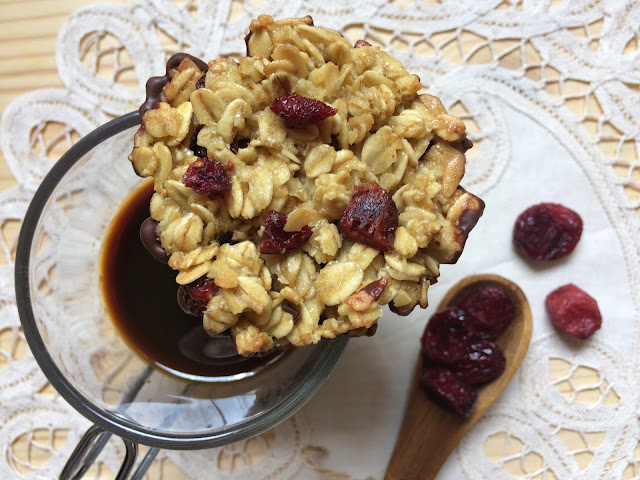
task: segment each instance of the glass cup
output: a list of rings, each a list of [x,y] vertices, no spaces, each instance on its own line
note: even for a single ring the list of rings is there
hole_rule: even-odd
[[[79,141],[56,163],[35,194],[26,214],[19,238],[15,267],[16,296],[20,318],[31,351],[50,382],[69,404],[94,423],[78,445],[62,473],[60,478],[79,478],[95,459],[111,434],[121,437],[126,445],[126,457],[117,478],[129,478],[135,463],[138,443],[152,447],[132,477],[140,479],[160,448],[191,449],[217,447],[254,436],[285,420],[313,396],[333,369],[347,343],[346,337],[291,351],[256,371],[208,382],[174,376],[143,361],[121,339],[107,314],[100,290],[99,258],[104,235],[119,205],[143,180],[135,175],[127,157],[131,149],[133,135],[140,125],[139,113],[131,113],[107,123]]]

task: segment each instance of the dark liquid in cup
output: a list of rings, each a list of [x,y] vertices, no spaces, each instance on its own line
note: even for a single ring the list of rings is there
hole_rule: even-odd
[[[102,297],[113,323],[128,345],[148,362],[175,375],[190,377],[196,376],[203,381],[214,381],[222,377],[252,371],[277,359],[284,352],[276,352],[260,356],[244,357],[237,354],[229,336],[210,337],[202,327],[202,318],[187,314],[178,306],[177,296],[176,272],[167,265],[158,261],[146,250],[140,239],[140,225],[149,215],[149,202],[153,192],[153,183],[148,181],[135,190],[121,205],[108,229],[102,249],[100,264]]]

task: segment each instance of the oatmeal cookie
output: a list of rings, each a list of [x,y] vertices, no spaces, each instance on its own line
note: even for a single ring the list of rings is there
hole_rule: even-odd
[[[186,54],[175,55],[167,64],[167,75],[149,80],[147,101],[141,108],[142,126],[135,136],[130,160],[139,176],[153,177],[155,191],[150,208],[159,241],[168,254],[183,296],[204,277],[214,280],[217,287],[201,310],[205,329],[213,335],[229,329],[241,354],[249,354],[287,345],[303,346],[342,334],[359,335],[372,332],[382,314],[381,305],[389,304],[393,311],[406,315],[417,305],[426,308],[428,287],[439,277],[439,264],[455,262],[484,207],[483,201],[458,186],[465,172],[465,151],[470,145],[463,122],[448,114],[438,98],[417,92],[424,88],[418,77],[407,72],[401,63],[378,48],[360,40],[354,47],[336,31],[314,26],[310,17],[279,20],[263,15],[251,22],[246,57],[214,59],[207,64]]]

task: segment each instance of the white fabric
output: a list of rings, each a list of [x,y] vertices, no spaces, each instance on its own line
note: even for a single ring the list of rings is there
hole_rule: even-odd
[[[67,89],[34,91],[13,101],[2,114],[1,148],[20,186],[0,194],[0,225],[23,217],[31,195],[53,162],[42,154],[37,133],[49,122],[59,122],[81,136],[112,117],[135,110],[144,97],[143,84],[149,76],[163,73],[166,54],[182,49],[208,60],[223,54],[244,54],[244,35],[250,19],[267,12],[277,18],[311,14],[316,24],[342,30],[352,41],[363,36],[401,59],[449,108],[456,106],[465,120],[480,127],[471,137],[479,146],[469,158],[464,186],[484,198],[488,206],[457,266],[443,266],[440,282],[429,291],[432,306],[460,278],[471,273],[498,273],[518,282],[530,300],[535,321],[531,346],[522,368],[499,401],[469,433],[445,465],[437,479],[511,479],[514,463],[524,465],[526,456],[538,455],[540,465],[520,478],[597,479],[640,478],[638,453],[640,389],[640,228],[639,213],[640,69],[639,38],[640,2],[632,0],[510,0],[353,0],[349,1],[283,0],[138,0],[132,5],[96,5],[74,13],[60,31],[57,49],[58,72]],[[376,337],[352,340],[328,382],[298,414],[260,440],[265,455],[248,456],[248,442],[211,451],[161,452],[158,458],[173,464],[192,478],[249,479],[318,479],[320,475],[303,465],[305,445],[325,447],[329,455],[311,460],[325,468],[357,478],[382,478],[399,427],[422,330],[433,307],[402,319],[386,311]],[[30,354],[15,361],[13,352],[1,352],[7,361],[0,373],[0,478],[54,478],[88,423],[59,397],[38,393],[47,383]],[[578,248],[565,260],[543,267],[530,265],[514,252],[510,239],[514,219],[525,207],[543,201],[561,202],[580,213],[586,225]],[[586,342],[568,341],[552,328],[542,305],[548,291],[569,282],[575,283],[596,297],[604,317],[603,328]],[[12,264],[0,266],[0,332],[24,343],[15,306]],[[33,444],[36,429],[70,431],[65,445],[45,444],[52,460],[36,467],[11,445],[23,435]],[[96,57],[105,38],[121,60],[118,72],[133,69],[141,85],[129,89],[113,78],[101,77],[99,62],[87,67],[81,56],[92,48]],[[594,400],[585,401],[579,393],[565,394],[573,373],[584,366],[598,372]],[[506,448],[502,458],[487,458],[485,439],[500,433],[521,448]],[[113,441],[100,460],[115,473],[123,453],[121,443]],[[550,378],[549,359],[561,359],[568,365],[567,378]],[[584,449],[568,448],[562,432],[570,429],[583,439]],[[240,457],[233,469],[221,471],[219,459]],[[0,235],[0,244],[10,258],[12,246]],[[614,164],[627,170],[626,176],[614,173]],[[168,37],[175,43],[171,48],[162,48]]]

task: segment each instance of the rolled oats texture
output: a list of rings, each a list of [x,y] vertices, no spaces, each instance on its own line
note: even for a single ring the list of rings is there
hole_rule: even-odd
[[[464,122],[448,114],[437,97],[418,93],[424,86],[396,60],[377,47],[362,44],[356,48],[335,31],[313,25],[310,17],[279,20],[263,15],[251,22],[247,44],[248,56],[237,59],[225,58],[210,61],[206,72],[188,56],[170,73],[159,103],[145,113],[129,159],[139,175],[154,178],[155,193],[151,202],[150,215],[158,222],[157,233],[163,248],[172,256],[169,265],[177,271],[177,282],[184,285],[204,276],[213,278],[222,291],[210,300],[203,316],[204,328],[214,335],[230,328],[241,354],[270,350],[277,344],[307,345],[348,332],[372,327],[382,315],[381,305],[392,303],[396,311],[409,312],[416,304],[426,308],[428,287],[439,275],[439,264],[454,262],[461,253],[468,232],[483,211],[483,202],[458,186],[465,172],[465,157],[459,146],[466,137]],[[374,181],[387,192],[398,210],[397,227],[387,252],[344,239],[336,227],[357,185]],[[184,184],[183,177],[189,165],[199,159],[189,147],[195,145],[228,170],[232,189],[216,197],[199,194]],[[324,103],[335,110],[335,115],[299,128],[288,128],[270,107],[278,97],[295,94]],[[310,226],[312,235],[299,249],[280,254],[260,254],[259,247],[267,214],[274,210],[287,216],[285,232],[295,232]],[[384,291],[374,301],[361,292],[365,286],[384,278]],[[285,302],[301,313],[295,316],[282,307]]]

